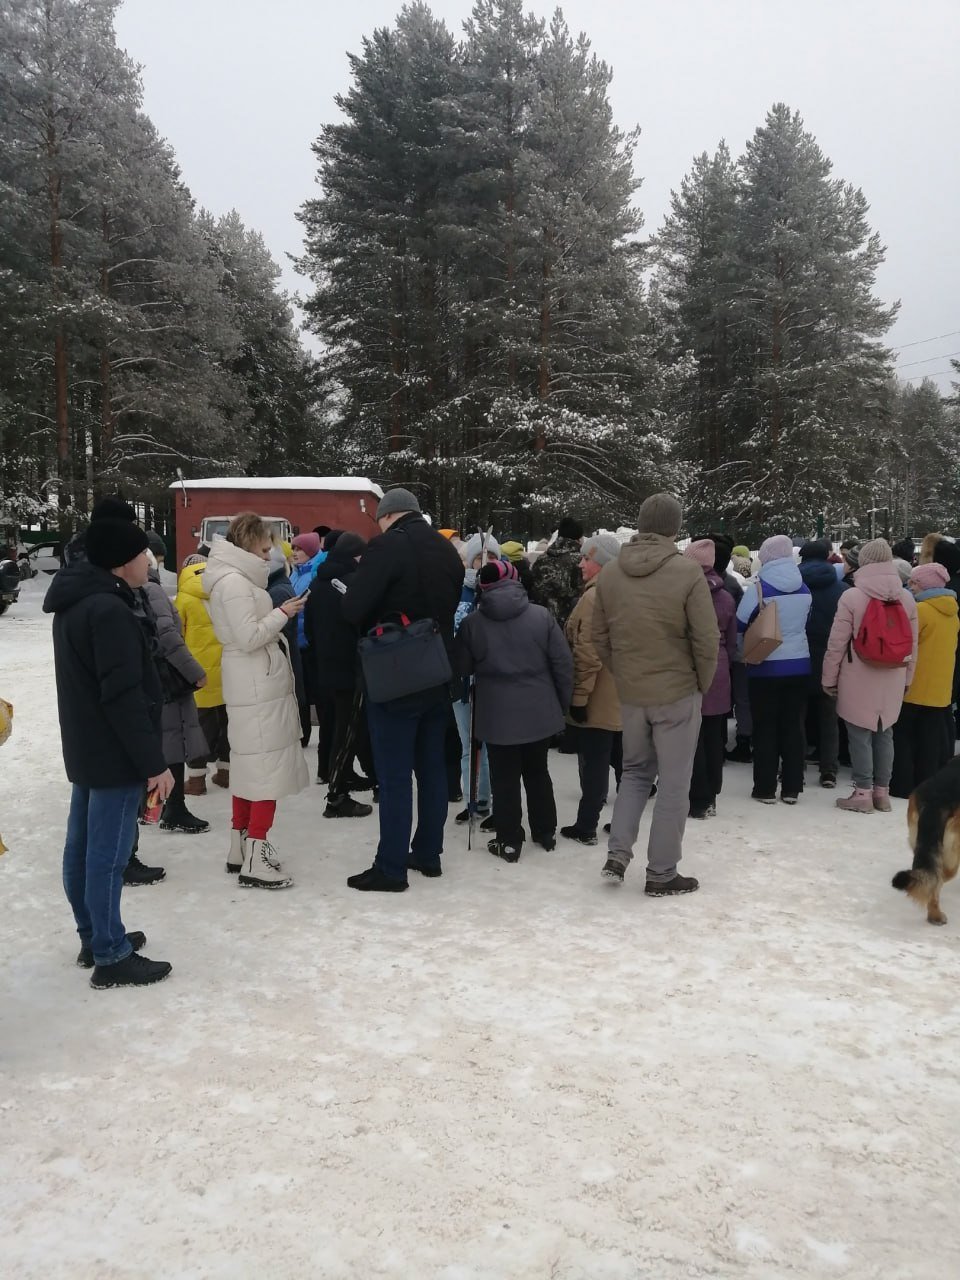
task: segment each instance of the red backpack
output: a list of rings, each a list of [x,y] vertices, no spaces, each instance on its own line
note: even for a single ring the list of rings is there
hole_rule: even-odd
[[[913,635],[910,621],[902,603],[898,600],[883,600],[871,598],[852,644],[853,649],[861,660],[870,665],[882,667],[901,667],[908,663],[913,653]]]

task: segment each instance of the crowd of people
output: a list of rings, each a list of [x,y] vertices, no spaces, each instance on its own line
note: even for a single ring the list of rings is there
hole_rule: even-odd
[[[616,788],[602,876],[620,884],[633,856],[643,812],[654,795],[644,891],[655,897],[693,892],[699,881],[678,871],[686,822],[715,817],[727,761],[751,764],[756,802],[797,804],[812,759],[824,788],[835,788],[841,763],[850,764],[854,789],[836,807],[861,815],[890,811],[890,795],[907,796],[955,753],[960,548],[940,535],[891,547],[882,537],[857,545],[767,537],[755,556],[726,533],[709,532],[678,547],[682,508],[669,493],[646,499],[629,542],[604,531],[588,537],[574,517],[563,518],[553,541],[529,554],[521,542],[433,529],[410,491],[394,487],[380,501],[375,539],[323,526],[281,544],[255,512],[236,516],[225,536],[186,558],[173,602],[160,584],[163,543],[138,527],[133,509],[118,498],[103,499],[49,589],[64,758],[73,787],[62,874],[94,988],[141,985],[166,978],[171,965],[139,955],[146,939],[123,928],[119,902],[123,883],[154,883],[166,873],[138,859],[138,826],[157,819],[162,830],[203,836],[211,826],[187,807],[211,785],[230,789],[232,803],[225,869],[244,888],[283,890],[294,883],[270,838],[279,802],[311,781],[304,749],[317,733],[316,781],[326,787],[325,819],[368,819],[378,807],[379,839],[372,865],[346,879],[356,891],[403,892],[410,873],[439,877],[450,803],[461,805],[454,822],[484,831],[489,853],[515,864],[528,840],[550,851],[560,838],[595,847],[604,806]],[[561,827],[548,763],[554,746],[577,754],[581,794],[575,818]],[[737,741],[727,750],[731,717]]]

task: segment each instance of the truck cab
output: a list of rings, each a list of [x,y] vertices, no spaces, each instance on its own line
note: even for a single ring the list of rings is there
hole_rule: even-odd
[[[230,524],[235,517],[234,515],[205,517],[201,520],[198,545],[212,546],[212,542],[215,537],[222,537],[226,535]],[[290,521],[282,517],[263,516],[264,520],[277,540],[290,542],[295,533]]]

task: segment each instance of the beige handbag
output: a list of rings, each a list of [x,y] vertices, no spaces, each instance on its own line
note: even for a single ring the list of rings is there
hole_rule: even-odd
[[[761,580],[757,577],[758,613],[744,633],[743,646],[743,661],[750,665],[758,665],[767,659],[782,643],[782,639],[776,602],[764,603]]]

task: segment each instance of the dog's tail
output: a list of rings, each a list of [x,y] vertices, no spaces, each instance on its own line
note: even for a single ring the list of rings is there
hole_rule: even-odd
[[[917,902],[926,905],[940,881],[940,855],[945,825],[952,814],[936,804],[928,803],[917,811],[916,797],[911,797],[909,818],[912,826],[916,822],[916,836],[912,869],[897,872],[892,879],[892,885],[895,889],[904,891]]]

